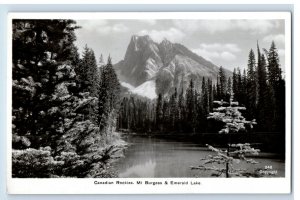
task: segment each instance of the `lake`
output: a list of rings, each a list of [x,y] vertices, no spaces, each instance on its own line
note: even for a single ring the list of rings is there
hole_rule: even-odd
[[[212,171],[195,170],[191,170],[190,166],[198,166],[200,163],[200,159],[210,154],[214,155],[215,153],[196,143],[183,141],[185,142],[142,136],[128,136],[123,139],[129,144],[124,153],[124,158],[122,158],[113,164],[114,167],[118,173],[119,177],[124,178],[156,178],[179,177],[211,177]],[[254,158],[254,160],[260,162],[255,165],[246,163],[242,161],[238,164],[233,164],[239,168],[247,169],[251,171],[258,168],[263,169],[267,166],[272,167],[272,171],[277,170],[276,175],[272,175],[271,177],[284,177],[285,169],[285,164],[283,160],[272,158],[271,154],[262,153],[263,157]]]

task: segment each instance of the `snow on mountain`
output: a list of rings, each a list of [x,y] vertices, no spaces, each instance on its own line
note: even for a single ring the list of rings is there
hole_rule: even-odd
[[[121,86],[127,88],[128,92],[131,93],[136,94],[140,96],[150,98],[148,99],[153,99],[157,98],[156,89],[156,85],[155,80],[149,80],[151,81],[147,81],[137,87],[135,87],[128,83],[124,82],[120,82]]]
[[[120,82],[121,86],[122,86],[130,90],[130,91],[134,89],[135,89],[135,87],[128,83],[124,82]]]
[[[147,81],[139,86],[132,90],[130,91],[133,93],[141,96],[146,97],[150,99],[154,99],[157,98],[156,89],[156,85],[155,80],[149,80],[151,81]]]
[[[160,43],[154,42],[148,35],[142,36],[133,35],[127,48],[124,59],[114,65],[118,77],[121,82],[125,83],[124,87],[128,88],[133,93],[145,96],[151,99],[156,98],[157,94],[168,95],[174,92],[174,88],[187,88],[190,80],[193,79],[196,87],[201,88],[202,78],[210,78],[215,84],[218,76],[219,68],[211,62],[196,54],[181,44],[169,42],[166,38]],[[225,70],[225,73],[228,77],[232,75],[231,71]],[[130,87],[126,84],[131,84]]]

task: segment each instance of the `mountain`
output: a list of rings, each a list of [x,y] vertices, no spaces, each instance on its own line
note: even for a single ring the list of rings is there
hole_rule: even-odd
[[[137,36],[132,36],[123,60],[114,65],[115,69],[122,84],[125,87],[131,92],[143,96],[147,96],[151,99],[156,98],[159,93],[166,95],[170,94],[174,91],[175,87],[179,89],[183,88],[187,88],[190,79],[194,79],[197,90],[201,88],[201,82],[203,77],[211,78],[215,83],[217,79],[219,68],[218,66],[198,55],[194,53],[183,45],[176,43],[172,43],[166,39],[159,43],[154,42],[148,35],[142,36]],[[232,73],[228,70],[224,70],[227,76],[231,76]]]

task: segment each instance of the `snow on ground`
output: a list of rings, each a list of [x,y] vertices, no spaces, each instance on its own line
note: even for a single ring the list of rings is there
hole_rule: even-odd
[[[155,92],[156,88],[156,85],[155,80],[149,80],[151,81],[147,81],[140,85],[134,89],[133,88],[132,93],[138,94],[138,95],[149,98],[149,99],[153,99],[157,98],[156,91]]]

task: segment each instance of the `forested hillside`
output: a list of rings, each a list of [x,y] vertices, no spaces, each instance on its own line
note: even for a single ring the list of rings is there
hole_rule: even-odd
[[[235,68],[233,72],[232,76],[227,76],[223,67],[219,68],[218,78],[216,84],[209,78],[203,77],[202,81],[199,85],[195,85],[195,81],[191,78],[187,90],[182,86],[175,88],[170,97],[159,94],[157,99],[152,101],[133,96],[127,96],[122,99],[118,127],[120,130],[127,129],[134,132],[164,134],[184,134],[188,135],[206,133],[217,133],[223,125],[211,120],[207,119],[208,113],[213,112],[213,101],[219,101],[223,100],[228,102],[230,97],[231,91],[234,95],[234,100],[247,108],[243,113],[247,119],[256,119],[258,125],[251,131],[258,134],[262,132],[279,135],[283,141],[285,137],[285,81],[283,78],[278,54],[276,46],[273,41],[270,48],[262,53],[258,44],[256,56],[252,48],[249,53],[248,64],[246,69],[241,72],[240,68]]]

